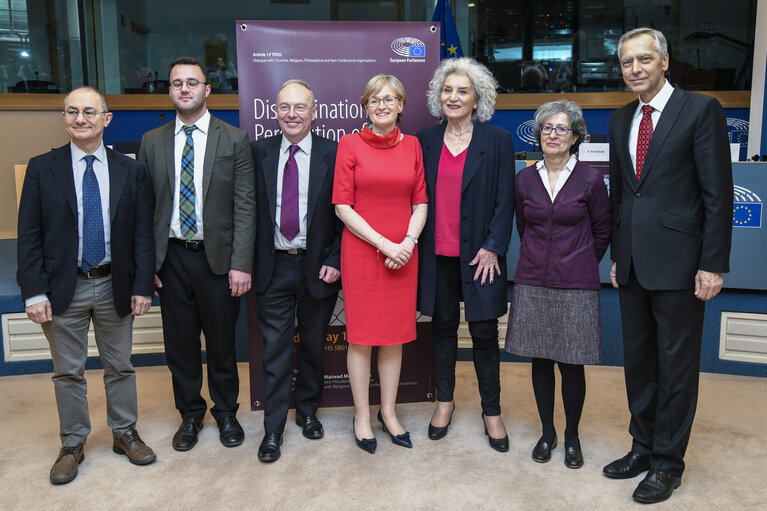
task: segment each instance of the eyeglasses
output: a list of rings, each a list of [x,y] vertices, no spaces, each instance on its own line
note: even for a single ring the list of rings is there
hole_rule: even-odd
[[[292,109],[298,114],[304,114],[311,108],[307,105],[301,104],[294,105],[284,104],[280,104],[278,107],[279,112],[285,114],[289,113]]]
[[[372,107],[375,108],[379,106],[382,102],[386,107],[393,107],[400,98],[398,97],[388,96],[384,98],[372,98],[367,101],[367,104]]]
[[[573,129],[560,125],[555,127],[550,125],[542,125],[539,129],[542,135],[546,135],[551,134],[554,130],[557,135],[564,136],[568,134],[568,132],[573,131]]]
[[[90,120],[94,118],[98,115],[107,113],[107,111],[98,111],[91,108],[87,108],[81,111],[77,109],[72,108],[65,111],[64,114],[66,118],[70,120],[74,120],[78,118],[81,113],[84,118]]]
[[[180,90],[183,86],[185,82],[188,89],[192,90],[196,88],[201,84],[208,84],[208,82],[201,82],[196,79],[190,78],[185,81],[178,79],[171,81],[170,86],[175,90]]]

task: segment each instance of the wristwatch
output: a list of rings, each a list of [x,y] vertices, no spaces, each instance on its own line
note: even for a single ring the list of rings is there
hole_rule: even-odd
[[[412,243],[413,241],[414,245],[417,245],[418,243],[418,239],[415,237],[408,234],[404,237],[411,239]]]

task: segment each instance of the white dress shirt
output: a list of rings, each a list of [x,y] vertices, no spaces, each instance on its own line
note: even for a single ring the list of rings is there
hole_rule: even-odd
[[[274,245],[276,250],[286,250],[292,248],[299,248],[306,249],[307,216],[308,206],[308,192],[310,165],[310,158],[312,146],[312,137],[310,132],[298,143],[299,149],[295,152],[294,157],[298,166],[299,190],[299,233],[291,240],[287,240],[280,231],[282,191],[285,164],[289,158],[291,142],[283,135],[280,148],[277,172],[275,221],[276,225],[274,239]]]
[[[674,90],[674,89],[666,79],[663,87],[649,103],[644,103],[639,97],[639,104],[633,118],[629,138],[629,150],[632,164],[636,170],[636,152],[639,128],[643,114],[642,108],[645,104],[649,104],[654,109],[651,114],[653,129],[656,127],[662,112]]]
[[[194,168],[195,206],[197,230],[193,240],[203,240],[203,170],[209,126],[211,117],[210,113],[206,110],[202,117],[194,123],[197,129],[193,131],[192,136],[194,147]],[[181,162],[183,150],[187,137],[183,129],[184,123],[176,116],[174,146],[174,164],[175,168],[174,189],[174,199],[171,217],[169,237],[185,239],[180,227],[179,214],[179,201]]]
[[[568,161],[563,168],[559,175],[556,183],[554,189],[550,189],[550,183],[548,177],[548,171],[545,166],[545,160],[542,160],[536,163],[536,167],[545,189],[548,193],[551,200],[553,202],[555,198],[564,185],[571,174],[577,161],[575,157],[571,155]]]
[[[105,257],[96,266],[111,263],[111,230],[109,197],[110,187],[108,164],[106,150],[102,140],[101,146],[93,153],[95,157],[93,164],[93,169],[99,186],[105,242]],[[87,165],[84,157],[89,155],[70,141],[71,159],[76,196],[78,232],[78,267],[81,267],[82,257],[83,235],[83,200],[82,181]],[[25,300],[25,308],[49,300],[46,294],[40,294]]]

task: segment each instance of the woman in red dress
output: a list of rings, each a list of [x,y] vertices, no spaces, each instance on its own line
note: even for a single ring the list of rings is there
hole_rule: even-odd
[[[369,388],[372,347],[378,346],[378,368],[382,403],[377,418],[384,429],[389,431],[393,443],[412,448],[409,434],[398,422],[395,407],[402,357],[402,344],[416,339],[416,301],[418,260],[416,246],[426,218],[427,204],[421,148],[415,137],[401,133],[398,126],[406,99],[404,88],[395,76],[379,74],[370,80],[362,92],[361,103],[370,121],[361,132],[342,136],[337,151],[333,199],[337,214],[345,225],[341,250],[341,267],[348,345],[347,365],[355,407],[354,432],[357,445],[373,454],[377,445],[372,430],[369,408]]]

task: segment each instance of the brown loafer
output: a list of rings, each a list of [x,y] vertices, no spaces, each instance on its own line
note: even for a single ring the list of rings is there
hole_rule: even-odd
[[[70,482],[77,476],[78,470],[78,466],[84,459],[83,443],[79,443],[73,447],[62,447],[56,460],[50,471],[50,482],[56,485],[65,484]]]
[[[119,454],[126,455],[131,463],[137,465],[147,465],[152,463],[156,460],[156,456],[152,449],[144,443],[135,429],[131,428],[121,436],[115,439],[113,445],[113,452]]]

